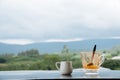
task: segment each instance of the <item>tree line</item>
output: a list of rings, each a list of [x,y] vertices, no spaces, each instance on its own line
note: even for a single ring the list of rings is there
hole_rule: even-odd
[[[37,49],[32,49],[20,52],[16,55],[12,54],[1,54],[0,57],[0,68],[1,72],[3,70],[56,70],[55,63],[55,62],[59,61],[63,61],[68,60],[72,61],[73,65],[73,68],[82,68],[82,64],[80,54],[80,52],[74,52],[70,51],[70,49],[66,46],[68,45],[64,45],[62,50],[61,51],[61,52],[54,54],[56,53],[47,54],[49,53],[42,54],[41,55]],[[109,56],[106,56],[106,58],[103,64],[102,63],[102,67],[108,68],[113,70],[117,69],[120,70],[120,60],[113,60],[109,59]],[[103,51],[103,53],[107,55],[108,53],[108,51]],[[117,49],[117,55],[119,55],[119,51]],[[114,52],[115,54],[115,51]]]

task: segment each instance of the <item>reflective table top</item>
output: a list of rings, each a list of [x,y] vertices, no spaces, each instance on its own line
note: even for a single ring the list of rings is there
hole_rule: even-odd
[[[7,80],[12,79],[22,80],[33,79],[76,79],[91,78],[101,78],[99,79],[103,78],[105,79],[112,78],[110,79],[114,78],[119,79],[120,77],[120,70],[113,70],[101,68],[99,71],[99,74],[97,75],[85,75],[83,69],[73,69],[73,71],[71,75],[61,75],[59,71],[57,70],[26,70],[12,71],[0,71],[0,80],[9,79]]]

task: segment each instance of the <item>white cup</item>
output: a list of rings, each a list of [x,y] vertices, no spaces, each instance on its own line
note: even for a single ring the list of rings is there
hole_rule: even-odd
[[[72,72],[72,61],[60,61],[62,62],[57,62],[55,63],[56,67],[60,72],[61,74],[66,75],[70,75]],[[59,65],[59,66],[58,67],[58,65]]]

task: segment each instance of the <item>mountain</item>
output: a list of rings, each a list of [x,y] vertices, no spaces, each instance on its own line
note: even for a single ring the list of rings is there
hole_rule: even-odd
[[[18,54],[16,53],[21,52],[26,50],[33,49],[31,48],[39,50],[40,53],[47,53],[58,52],[62,50],[64,45],[68,45],[66,46],[72,51],[79,51],[92,50],[94,45],[96,44],[97,46],[97,50],[102,50],[109,49],[113,47],[118,45],[119,47],[120,43],[120,39],[91,39],[87,40],[80,41],[64,42],[46,42],[36,43],[25,45],[20,45],[8,44],[0,43],[0,54],[7,53],[11,53]]]

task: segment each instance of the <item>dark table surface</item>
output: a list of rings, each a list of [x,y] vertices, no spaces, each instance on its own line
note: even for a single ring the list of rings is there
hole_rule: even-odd
[[[30,70],[16,71],[0,71],[0,80],[9,79],[7,80],[11,79],[14,80],[12,79],[19,80],[34,79],[76,79],[91,78],[98,78],[102,79],[102,78],[106,79],[110,79],[114,78],[115,79],[119,79],[120,77],[120,70],[111,70],[102,68],[99,70],[99,74],[97,75],[86,76],[83,71],[83,69],[73,69],[73,70],[72,74],[68,76],[63,75],[62,76],[58,70]]]

